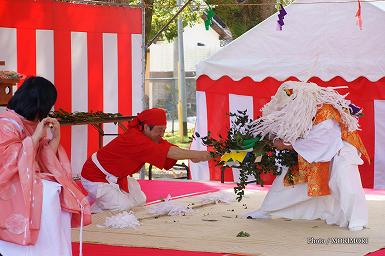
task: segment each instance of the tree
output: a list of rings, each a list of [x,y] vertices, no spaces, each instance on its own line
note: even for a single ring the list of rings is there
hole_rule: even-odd
[[[171,19],[180,8],[182,6],[176,6],[176,0],[145,0],[148,1],[153,1],[152,7],[146,8],[146,12],[151,8],[152,12],[151,26],[146,32],[149,36],[152,39],[155,34]],[[201,0],[192,0],[189,5],[185,8],[181,14],[183,18],[183,27],[192,26],[200,20],[202,15],[201,4]],[[162,34],[161,34],[159,39],[171,41],[173,39],[177,36],[177,29],[176,22],[172,22]],[[149,18],[145,23],[149,22]]]
[[[228,27],[232,33],[235,39],[271,15],[276,11],[274,1],[268,0],[192,0],[182,13],[183,21],[183,26],[192,26],[196,23],[201,20],[202,14],[206,9],[206,4],[208,4],[214,9],[215,15],[219,17]],[[139,6],[145,6],[145,24],[146,36],[145,40],[147,44],[154,36],[174,15],[180,7],[176,6],[176,0],[94,0],[93,2],[134,5]],[[176,22],[172,22],[168,27],[160,36],[157,40],[166,40],[170,41],[177,36]],[[281,0],[285,5],[293,0]],[[68,2],[68,0],[58,0],[61,1]]]
[[[176,0],[93,0],[92,4],[99,2],[102,4],[108,4],[141,6],[145,5],[145,17],[146,45],[154,36],[174,15],[178,11],[180,7],[176,6]],[[196,22],[200,20],[202,15],[201,4],[202,0],[193,0],[184,10],[181,14],[183,18],[183,26],[193,26]],[[172,22],[168,27],[160,36],[158,39],[170,41],[176,37],[177,33],[177,29],[176,22]],[[72,2],[67,0],[57,0],[63,2]]]
[[[213,8],[215,13],[228,27],[232,34],[234,39],[240,36],[244,33],[252,28],[259,23],[273,14],[276,10],[274,1],[268,0],[251,0],[247,1],[237,0],[207,0],[207,3]]]

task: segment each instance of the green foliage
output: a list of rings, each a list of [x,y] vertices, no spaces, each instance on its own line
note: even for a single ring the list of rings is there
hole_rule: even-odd
[[[182,138],[182,141],[181,139],[178,132],[174,133],[174,134],[170,132],[165,133],[164,138],[165,139],[169,142],[181,148],[188,149],[190,146],[192,139],[191,140],[192,132],[193,132],[192,129],[189,129],[188,132],[188,136]]]
[[[150,34],[151,39],[175,14],[180,8],[179,6],[176,6],[176,0],[154,0],[153,5],[153,14],[152,18]],[[183,19],[183,27],[192,26],[201,19],[202,12],[200,8],[201,1],[197,0],[193,0],[183,11],[180,15]],[[177,22],[172,22],[168,27],[161,35],[158,39],[165,39],[169,41],[173,40],[177,35]]]
[[[250,234],[244,231],[240,231],[237,235],[236,237],[250,237]]]
[[[233,0],[207,0],[206,2],[212,6],[216,15],[227,25],[232,34],[234,39],[240,36],[261,22],[275,13],[279,9],[276,9],[276,1],[266,0],[249,0],[244,4],[234,4],[237,2]],[[281,0],[281,4],[285,5],[289,4],[293,0]]]
[[[227,25],[232,34],[234,39],[240,36],[244,33],[252,28],[266,18],[266,17],[262,15],[263,10],[268,8],[271,9],[270,15],[274,13],[274,4],[271,6],[245,5],[239,4],[238,6],[233,4],[237,2],[233,0],[224,0],[219,2],[218,0],[208,0],[207,3],[213,6],[214,11],[217,16]],[[258,3],[262,1],[256,0],[251,0],[246,2],[248,4]],[[218,5],[214,4],[218,3]]]
[[[234,39],[238,37],[274,13],[275,13],[279,6],[277,1],[265,0],[248,0],[244,5],[233,0],[193,0],[185,9],[182,13],[184,27],[193,25],[201,20],[203,11],[207,12],[209,16],[214,14],[219,17],[229,28],[233,35]],[[119,4],[119,3],[140,6],[144,3],[146,14],[145,22],[146,36],[146,43],[172,18],[179,8],[176,5],[176,0],[93,0],[106,4],[110,3]],[[158,40],[166,40],[170,41],[177,35],[176,22],[172,22]],[[293,1],[291,0],[282,0],[280,1],[284,6]],[[207,7],[205,3],[212,7],[213,13]],[[69,0],[57,0],[66,2]]]
[[[212,137],[210,132],[208,132],[208,136],[202,137],[201,138],[199,133],[195,133],[194,138],[200,138],[204,145],[213,147],[216,151],[212,152],[213,157],[220,157],[225,153],[229,153],[231,149],[244,149],[244,145],[249,143],[252,140],[257,141],[261,138],[253,135],[251,131],[254,126],[251,119],[249,119],[247,113],[246,115],[246,111],[236,111],[239,113],[230,113],[231,121],[231,128],[228,129],[226,138],[219,134],[219,140]]]
[[[279,0],[281,1],[277,1],[275,5],[276,10],[279,11],[280,9],[280,5],[283,4],[281,5],[286,6],[293,2],[293,0]]]
[[[146,39],[146,43],[155,36],[155,35],[174,15],[178,11],[180,7],[176,6],[176,0],[93,0],[106,4],[110,3],[119,4],[119,3],[132,5],[135,6],[142,6],[144,3],[146,14],[145,21]],[[202,0],[192,0],[190,4],[186,7],[180,15],[183,17],[183,27],[191,26],[201,19],[203,8],[201,8]],[[170,41],[177,36],[177,29],[176,22],[172,22],[164,32],[160,36],[157,40],[166,40]],[[57,0],[60,1],[69,1],[67,0]],[[182,5],[183,3],[188,0],[183,0]]]
[[[145,0],[146,12],[146,43],[155,36],[156,33],[161,30],[162,27],[168,23],[177,12],[181,6],[177,6],[176,0]],[[196,22],[200,20],[202,15],[201,4],[201,0],[192,0],[189,4],[183,11],[180,15],[183,19],[183,27],[189,26],[193,26]],[[158,40],[163,40],[172,41],[177,35],[177,18],[174,23],[173,21],[157,39]],[[134,4],[140,4],[142,0],[127,0]],[[183,4],[186,0],[181,2],[183,6]]]
[[[59,110],[55,111],[50,111],[49,116],[53,118],[57,118],[61,123],[66,123],[87,122],[102,122],[103,120],[114,119],[118,118],[123,116],[119,113],[106,113],[98,111],[99,112],[75,112],[71,113],[64,110],[60,108]]]
[[[297,153],[293,151],[286,150],[278,151],[274,149],[269,141],[263,141],[256,147],[263,147],[258,149],[255,148],[253,153],[248,153],[245,159],[237,166],[232,166],[240,170],[239,182],[238,182],[236,187],[234,187],[234,191],[237,196],[237,200],[241,201],[244,195],[244,190],[247,184],[248,176],[253,176],[256,183],[262,186],[264,185],[264,181],[261,177],[262,174],[266,174],[270,173],[276,176],[281,174],[281,166],[285,166],[290,167],[296,165],[297,161]],[[256,158],[260,157],[260,163]],[[218,163],[223,166],[224,163]]]
[[[292,167],[297,164],[298,154],[294,151],[285,150],[279,151],[274,148],[271,141],[263,139],[259,136],[254,135],[252,131],[255,125],[252,119],[249,118],[245,111],[237,111],[237,113],[231,113],[230,116],[232,119],[231,126],[227,131],[227,137],[225,138],[220,135],[216,138],[212,137],[210,131],[206,137],[201,137],[199,133],[195,133],[193,137],[195,139],[201,139],[202,143],[212,149],[211,153],[217,166],[221,166],[222,171],[228,167],[228,163],[223,161],[221,158],[225,153],[229,153],[233,150],[244,150],[244,146],[251,141],[254,141],[252,148],[246,155],[242,162],[229,167],[238,168],[240,172],[240,180],[234,188],[234,191],[237,196],[237,200],[241,201],[243,197],[249,175],[254,176],[256,183],[262,186],[264,185],[263,179],[261,177],[262,174],[270,173],[274,175],[280,175],[282,166]]]

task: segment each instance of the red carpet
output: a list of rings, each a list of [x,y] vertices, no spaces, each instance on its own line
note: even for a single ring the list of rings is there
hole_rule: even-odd
[[[365,255],[366,256],[385,256],[385,248],[383,248],[379,250],[374,252],[371,252]]]
[[[137,180],[140,184],[142,189],[147,197],[147,203],[149,204],[157,202],[165,198],[170,194],[173,198],[177,198],[208,193],[213,192],[220,190],[221,189],[214,185],[197,182],[170,181],[160,180]]]
[[[174,198],[178,198],[202,194],[219,191],[220,190],[234,187],[234,185],[229,186],[230,184],[223,185],[223,184],[215,182],[209,182],[208,184],[199,182],[195,182],[187,181],[189,182],[179,181],[155,180],[138,180],[138,181],[147,197],[147,204],[155,203],[165,198],[170,194]],[[84,193],[87,194],[80,181],[76,181],[77,184]]]
[[[98,244],[83,244],[83,256],[236,256],[237,254],[218,253],[200,252],[183,251],[177,250],[159,249],[136,247],[132,247],[114,246]],[[73,243],[73,256],[79,255],[79,243]]]
[[[221,183],[217,181],[205,182],[180,181],[158,180],[138,180],[143,190],[147,197],[147,204],[150,204],[158,202],[164,198],[169,194],[174,198],[179,198],[188,196],[197,195],[213,192],[226,189],[230,189],[234,188],[235,184],[233,183]],[[263,187],[255,184],[247,184],[247,190],[255,190],[268,191],[270,187],[270,184]],[[366,195],[372,195],[385,196],[385,190],[364,189]],[[82,188],[80,181],[77,181],[78,185]]]

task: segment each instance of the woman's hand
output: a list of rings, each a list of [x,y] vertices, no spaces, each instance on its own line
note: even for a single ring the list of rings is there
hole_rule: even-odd
[[[50,140],[49,145],[51,146],[55,153],[56,153],[60,143],[60,124],[57,119],[48,117],[46,121],[47,121],[49,127],[50,127],[52,135],[52,139]]]
[[[51,130],[52,136],[53,136],[51,141],[54,140],[60,141],[60,124],[57,119],[48,117],[45,119],[48,124],[48,125]]]
[[[42,138],[44,138],[47,134],[47,130],[51,128],[52,136],[53,136],[50,142],[49,141],[49,145],[53,148],[54,152],[57,152],[57,149],[60,142],[60,125],[58,121],[54,118],[48,117],[40,121],[37,126],[32,136],[33,143],[37,146]]]
[[[42,119],[38,124],[32,136],[32,140],[34,145],[37,146],[42,138],[46,136],[47,132],[47,128],[48,128],[47,124],[48,124],[45,119]]]

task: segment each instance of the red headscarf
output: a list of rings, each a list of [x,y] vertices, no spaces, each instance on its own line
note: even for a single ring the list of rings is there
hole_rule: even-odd
[[[140,122],[141,123],[146,124],[152,126],[165,126],[167,123],[166,116],[166,112],[164,109],[156,108],[151,108],[153,109],[148,109],[138,114],[136,118],[130,122],[130,126],[133,127],[138,126]]]

